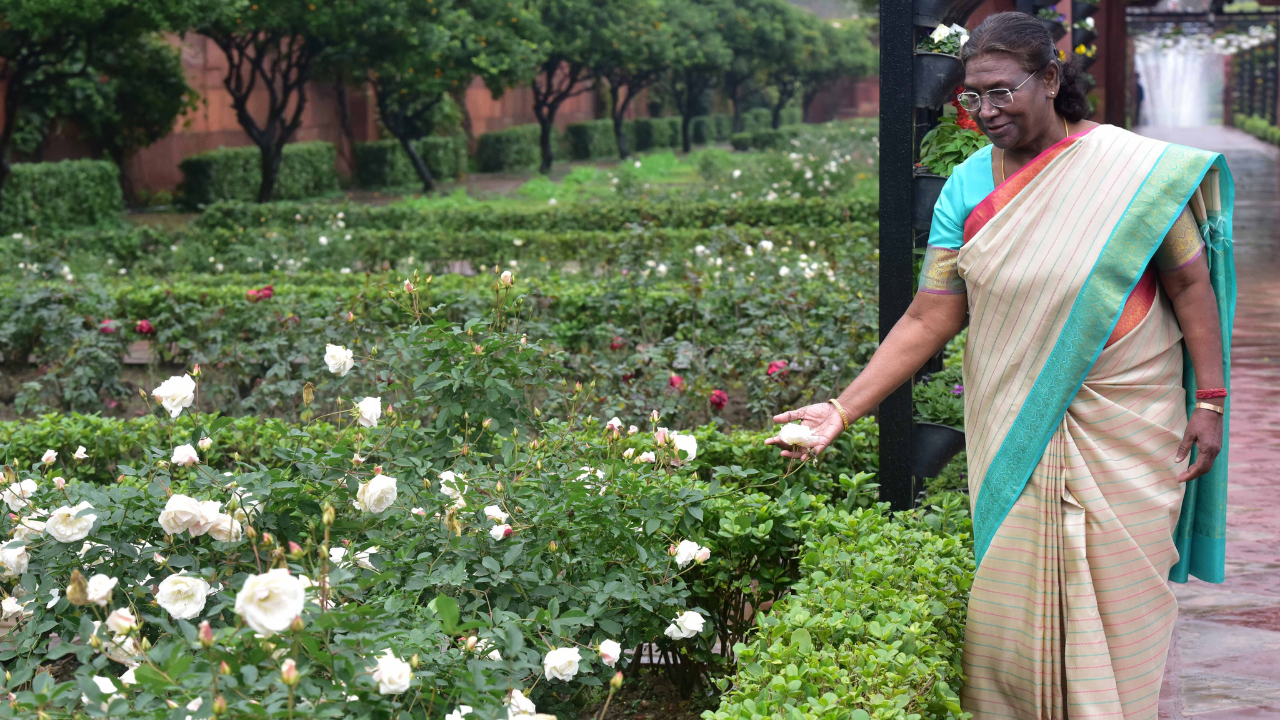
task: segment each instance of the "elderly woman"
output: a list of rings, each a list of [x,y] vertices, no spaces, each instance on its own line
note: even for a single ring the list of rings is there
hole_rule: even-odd
[[[969,322],[964,362],[966,435],[977,569],[968,610],[962,703],[977,718],[1156,718],[1163,667],[1178,606],[1165,578],[1185,581],[1188,572],[1211,582],[1223,581],[1226,463],[1224,456],[1227,358],[1235,289],[1230,243],[1231,178],[1220,155],[1143,138],[1116,127],[1089,123],[1082,71],[1057,50],[1043,25],[1027,14],[1001,13],[984,20],[961,51],[966,74],[960,101],[992,143],[955,169],[937,202],[916,298],[863,371],[836,399],[779,414],[776,422],[801,422],[814,432],[807,448],[769,439],[792,458],[819,453],[853,420],[870,412]]]

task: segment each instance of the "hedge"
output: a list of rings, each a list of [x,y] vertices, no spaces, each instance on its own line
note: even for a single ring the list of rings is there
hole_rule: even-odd
[[[566,127],[565,133],[569,157],[574,160],[590,160],[602,158],[618,158],[618,152],[612,120],[604,119],[571,124]]]
[[[732,116],[727,114],[714,113],[706,116],[699,116],[692,118],[690,130],[692,144],[703,144],[727,142],[732,134]]]
[[[378,229],[405,229],[429,227],[458,231],[481,230],[595,230],[618,231],[635,224],[663,227],[710,227],[720,225],[770,226],[775,225],[832,226],[855,222],[872,223],[879,212],[875,200],[863,198],[818,198],[810,199],[746,200],[729,202],[668,200],[662,201],[629,200],[604,203],[581,203],[552,207],[520,208],[482,206],[422,209],[404,204],[377,206],[353,203],[333,204],[224,202],[208,207],[196,221],[197,227],[242,232],[253,227],[297,227],[303,225],[332,226],[340,221],[345,228]]]
[[[527,124],[512,127],[504,130],[482,134],[478,139],[476,158],[477,169],[481,172],[504,172],[530,169],[538,166],[541,157],[540,144],[540,126],[536,124]]]
[[[184,176],[180,189],[182,201],[188,208],[197,209],[219,201],[254,201],[261,183],[261,155],[256,145],[231,148],[220,148],[186,158],[179,164]],[[299,200],[327,195],[340,190],[336,168],[336,149],[332,143],[317,141],[286,145],[283,151],[279,173],[272,197],[277,200]]]
[[[736,151],[758,150],[783,149],[789,146],[791,140],[798,137],[802,131],[801,126],[791,125],[776,129],[768,128],[752,132],[736,133],[731,136],[730,141]]]
[[[632,125],[635,129],[634,151],[644,151],[679,146],[681,141],[681,117],[665,117],[663,118],[643,118],[632,121]]]
[[[36,227],[46,230],[57,230],[96,225],[118,224],[124,207],[118,169],[112,162],[100,160],[65,160],[51,163],[21,163],[13,165],[11,174],[4,186],[0,206],[0,231],[7,233]]]
[[[717,710],[703,713],[706,720],[753,720],[770,717],[788,720],[878,720],[897,719],[954,720],[964,717],[956,692],[962,682],[961,653],[967,597],[974,569],[971,536],[940,533],[920,513],[889,515],[885,504],[874,508],[843,513],[831,532],[807,539],[801,564],[805,579],[792,585],[791,594],[757,617],[755,637],[734,647],[740,667],[737,674],[722,684],[727,688]]]
[[[420,180],[408,156],[398,140],[385,140],[373,142],[357,143],[355,147],[356,185],[361,188],[374,189],[422,185]],[[413,141],[418,153],[422,156],[435,180],[457,179],[465,172],[467,159],[466,137],[462,135],[447,136],[433,136]]]

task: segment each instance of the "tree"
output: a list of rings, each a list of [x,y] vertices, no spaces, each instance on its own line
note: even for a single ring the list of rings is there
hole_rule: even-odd
[[[670,12],[670,2],[666,9],[657,0],[605,1],[598,2],[591,44],[591,70],[594,78],[607,86],[611,120],[620,157],[625,158],[630,154],[624,131],[624,119],[628,106],[640,92],[660,79],[670,60],[672,39],[664,16]]]
[[[681,116],[681,139],[683,152],[691,151],[690,125],[692,118],[698,111],[700,98],[715,85],[720,76],[728,70],[733,60],[733,53],[717,28],[719,15],[713,0],[669,0],[667,8],[672,44],[670,68],[664,82]]]
[[[240,124],[261,153],[262,173],[257,200],[262,203],[270,200],[277,180],[284,147],[295,135],[302,122],[307,102],[306,88],[313,67],[325,54],[340,45],[347,32],[361,20],[359,3],[307,2],[296,0],[257,0],[250,6],[232,3],[212,9],[195,24],[194,29],[210,38],[226,55],[228,66],[223,80]],[[260,121],[254,117],[250,105],[254,92],[260,89],[266,94],[265,117]]]
[[[863,20],[825,22],[821,27],[826,52],[814,54],[800,69],[799,80],[801,92],[803,116],[807,121],[810,117],[810,108],[817,95],[844,77],[859,78],[873,74],[877,71],[879,55],[869,38],[871,27]]]
[[[772,107],[771,126],[776,129],[781,126],[781,112],[795,97],[800,90],[802,77],[807,68],[821,66],[829,54],[822,28],[824,23],[815,16],[784,3],[774,12],[766,13],[764,22],[759,25],[757,35],[771,38],[771,42],[762,43],[759,63],[765,83],[775,91]]]
[[[537,44],[540,50],[539,74],[534,77],[531,84],[534,98],[534,114],[540,126],[541,172],[545,174],[550,172],[554,156],[552,137],[555,117],[562,104],[570,98],[592,89],[590,68],[591,54],[591,41],[596,22],[597,4],[596,0],[539,0],[540,17],[530,36]]]
[[[718,29],[733,54],[733,59],[722,77],[723,89],[733,105],[734,132],[743,131],[744,91],[753,81],[762,76],[766,68],[791,51],[787,46],[788,39],[786,30],[787,22],[796,11],[784,0],[724,0],[716,4],[719,10]]]
[[[0,134],[0,193],[11,172],[9,153],[23,113],[30,109],[30,101],[49,89],[60,86],[75,78],[86,77],[98,51],[120,46],[141,35],[170,27],[184,27],[199,11],[201,0],[25,0],[0,0],[0,79],[4,84],[4,127]]]

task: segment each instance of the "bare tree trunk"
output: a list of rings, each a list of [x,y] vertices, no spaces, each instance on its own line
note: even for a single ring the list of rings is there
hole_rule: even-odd
[[[400,144],[408,156],[415,170],[423,184],[423,193],[432,193],[435,189],[435,183],[430,170],[426,163],[411,140],[407,138],[399,138]]]
[[[262,203],[268,202],[272,199],[282,159],[282,147],[278,149],[269,143],[264,146],[260,146],[260,152],[262,164],[262,175],[257,198],[257,202]]]
[[[550,173],[554,157],[552,142],[552,132],[554,128],[554,124],[553,115],[549,115],[544,119],[539,119],[540,129],[540,140],[541,160],[539,172],[545,175]]]
[[[687,154],[691,151],[692,144],[690,131],[692,118],[688,112],[683,112],[681,120],[682,146],[683,152]]]

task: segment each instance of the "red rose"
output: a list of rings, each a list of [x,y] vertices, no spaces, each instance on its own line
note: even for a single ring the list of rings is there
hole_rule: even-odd
[[[135,332],[144,335],[150,335],[155,333],[156,331],[153,325],[147,319],[142,319],[137,322],[135,326]]]
[[[252,303],[256,303],[260,298],[259,293],[256,289],[251,289],[246,292],[246,298],[248,302]]]
[[[669,379],[669,386],[677,390],[683,390],[685,385],[683,378],[679,374],[672,373]]]
[[[710,397],[710,403],[716,410],[722,410],[727,403],[728,397],[726,392],[718,388],[717,390],[713,391]]]
[[[258,291],[260,299],[265,300],[272,298],[274,293],[272,285],[267,285],[262,288]]]
[[[778,373],[787,374],[788,370],[788,363],[784,360],[777,360],[769,363],[766,373],[768,377]]]
[[[620,349],[624,347],[624,343],[623,339],[619,336],[615,336],[612,341],[610,345],[611,350],[615,351]]]
[[[102,334],[111,334],[115,333],[117,329],[117,322],[108,318],[101,321],[99,329]]]

